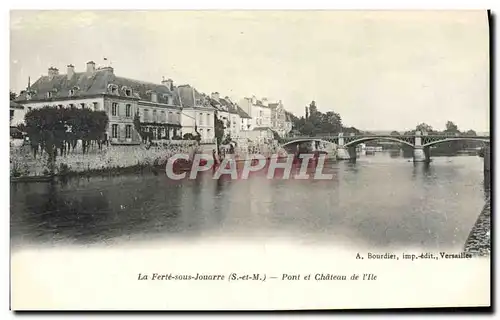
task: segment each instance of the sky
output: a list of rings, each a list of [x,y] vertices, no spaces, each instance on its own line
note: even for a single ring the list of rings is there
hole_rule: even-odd
[[[163,77],[172,78],[176,85],[189,84],[208,94],[215,91],[236,101],[249,96],[266,97],[271,101],[282,100],[285,108],[298,116],[304,115],[305,108],[313,99],[321,112],[334,111],[341,115],[344,125],[364,130],[411,130],[422,121],[441,131],[447,121],[454,121],[461,130],[489,131],[489,31],[486,11],[11,11],[10,89],[18,92],[26,88],[30,76],[32,83],[53,66],[65,73],[67,64],[74,64],[77,72],[84,71],[86,62],[93,59],[99,67],[110,63],[118,76],[159,83]]]

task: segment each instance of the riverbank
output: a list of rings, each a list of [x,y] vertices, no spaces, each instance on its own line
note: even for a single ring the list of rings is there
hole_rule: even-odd
[[[63,176],[72,176],[104,174],[118,174],[124,172],[142,171],[146,168],[153,168],[164,165],[169,157],[175,154],[182,153],[192,156],[196,153],[205,152],[202,147],[198,145],[193,141],[182,141],[182,143],[174,143],[166,145],[149,147],[143,146],[106,146],[100,150],[95,148],[84,154],[80,150],[76,150],[65,155],[58,155],[56,159],[54,175],[58,177]],[[10,170],[12,182],[20,181],[25,182],[51,180],[48,162],[48,157],[46,153],[39,155],[35,158],[30,147],[25,145],[18,146],[11,144],[10,153]]]
[[[464,247],[464,251],[472,254],[476,256],[489,256],[491,252],[491,239],[490,235],[491,229],[491,201],[489,196],[475,224],[472,229]]]
[[[11,141],[10,150],[10,182],[44,182],[62,178],[84,176],[112,176],[121,174],[151,172],[156,173],[165,169],[165,165],[169,158],[176,154],[188,154],[191,160],[197,152],[211,156],[215,146],[205,144],[199,145],[194,141],[174,141],[155,146],[147,147],[143,145],[127,146],[106,146],[101,149],[92,148],[85,155],[78,149],[67,154],[57,156],[54,175],[50,175],[47,154],[39,154],[35,158],[29,146]],[[277,150],[277,146],[260,145],[256,144],[242,147],[237,147],[234,154],[226,155],[237,161],[245,161],[250,154],[260,154],[267,158]],[[184,171],[188,170],[188,162],[180,165],[179,170]]]

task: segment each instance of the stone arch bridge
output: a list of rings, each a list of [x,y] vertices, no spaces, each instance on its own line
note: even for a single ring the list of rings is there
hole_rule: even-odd
[[[336,146],[337,154],[337,158],[342,160],[349,159],[356,156],[356,146],[361,143],[374,140],[395,142],[407,145],[413,148],[414,151],[413,158],[415,162],[430,162],[430,147],[436,144],[452,141],[480,141],[486,144],[490,143],[490,136],[470,136],[457,134],[453,135],[441,134],[435,134],[431,135],[417,131],[414,135],[354,135],[356,134],[346,135],[340,133],[336,136],[295,137],[286,139],[282,147],[289,150],[300,143],[307,142],[314,142],[327,144],[331,146]]]

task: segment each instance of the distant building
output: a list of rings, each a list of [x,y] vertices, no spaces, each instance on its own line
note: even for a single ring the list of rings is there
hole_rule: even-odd
[[[68,65],[66,74],[59,74],[59,69],[52,67],[48,69],[48,74],[41,77],[24,91],[20,95],[16,102],[24,104],[27,109],[54,106],[62,108],[87,108],[98,111],[105,111],[109,118],[109,123],[106,135],[112,144],[140,144],[140,137],[134,127],[133,121],[136,114],[139,114],[142,129],[153,133],[153,139],[170,138],[178,134],[181,127],[181,122],[179,100],[175,91],[172,80],[164,80],[158,84],[116,76],[113,68],[107,66],[96,69],[95,62],[91,61],[86,64],[86,69],[78,73],[73,65]]]
[[[242,108],[237,105],[237,111],[240,117],[240,131],[246,131],[251,129],[252,125],[252,119]]]
[[[274,139],[274,134],[272,129],[268,127],[258,127],[251,130],[243,131],[241,131],[241,137],[247,139],[252,142],[257,143],[271,143]]]
[[[182,135],[191,134],[196,136],[196,129],[201,136],[202,141],[212,141],[215,137],[215,113],[216,109],[211,105],[209,97],[199,92],[194,88],[189,85],[182,85],[177,88],[179,100],[182,110],[181,117]]]
[[[283,136],[287,136],[291,133],[293,126],[293,116],[290,112],[286,111],[285,112],[284,111],[285,115],[284,129]]]
[[[287,135],[290,131],[291,129],[292,128],[288,129],[286,111],[283,105],[281,100],[276,103],[273,103],[269,104],[269,106],[271,110],[271,118],[272,124],[271,128],[275,131],[281,136],[283,137]]]
[[[10,127],[16,127],[20,124],[24,122],[24,117],[26,113],[25,107],[22,105],[11,100],[10,103]]]
[[[252,119],[252,124],[250,129],[261,127],[268,127],[268,128],[272,126],[271,119],[271,110],[268,104],[267,98],[263,98],[262,100],[257,100],[256,96],[252,96],[252,98],[243,98],[240,102],[240,106]]]

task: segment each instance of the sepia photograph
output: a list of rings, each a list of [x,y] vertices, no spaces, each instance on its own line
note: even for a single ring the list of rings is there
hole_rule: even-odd
[[[492,15],[488,10],[393,11],[347,10],[300,11],[180,10],[121,11],[117,10],[11,10],[10,15],[10,310],[314,310],[390,308],[490,307],[491,201],[491,33]]]

